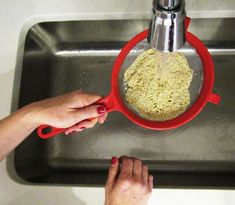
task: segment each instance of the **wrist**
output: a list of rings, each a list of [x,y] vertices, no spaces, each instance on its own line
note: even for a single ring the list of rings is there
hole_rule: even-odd
[[[20,121],[24,123],[28,128],[36,129],[39,125],[41,125],[39,118],[38,119],[37,109],[34,102],[20,109],[15,113],[16,117],[18,117]]]

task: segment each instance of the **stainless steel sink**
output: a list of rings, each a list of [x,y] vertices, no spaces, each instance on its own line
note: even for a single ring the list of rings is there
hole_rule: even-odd
[[[132,123],[119,113],[111,113],[105,125],[98,125],[94,128],[83,132],[66,136],[62,134],[56,137],[46,140],[39,139],[35,132],[20,145],[15,151],[15,169],[19,176],[26,182],[52,184],[104,185],[107,174],[108,163],[111,157],[125,155],[141,158],[149,165],[150,171],[155,177],[155,186],[182,187],[235,187],[235,181],[235,56],[235,19],[193,19],[189,30],[203,40],[209,48],[215,62],[215,92],[219,93],[222,97],[221,105],[217,106],[208,104],[198,117],[183,127],[169,131],[153,131],[144,129]],[[31,102],[53,96],[59,95],[70,91],[80,89],[84,91],[105,95],[109,94],[111,70],[115,59],[123,45],[133,36],[147,28],[149,24],[148,20],[127,20],[48,22],[38,24],[32,27],[26,36],[19,98],[19,108]]]

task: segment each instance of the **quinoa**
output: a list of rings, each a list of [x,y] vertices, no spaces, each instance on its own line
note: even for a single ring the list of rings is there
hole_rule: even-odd
[[[163,121],[172,119],[178,116],[184,112],[190,104],[190,98],[189,87],[192,80],[193,72],[185,56],[178,52],[164,53],[153,49],[149,49],[139,55],[132,65],[125,71],[124,78],[125,96],[126,100],[132,108],[138,112],[140,116],[149,120],[158,121]]]

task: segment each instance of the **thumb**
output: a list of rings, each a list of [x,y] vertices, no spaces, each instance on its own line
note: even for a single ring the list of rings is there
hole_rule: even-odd
[[[106,114],[106,108],[102,105],[90,105],[92,106],[88,106],[80,109],[76,109],[74,112],[73,110],[74,114],[75,119],[76,117],[76,122],[79,122],[87,119],[94,118],[101,116]]]
[[[113,188],[115,181],[117,177],[119,165],[118,158],[116,157],[112,157],[111,163],[113,163],[110,166],[108,175],[108,179],[107,180],[105,190],[106,188],[106,192],[108,192]]]

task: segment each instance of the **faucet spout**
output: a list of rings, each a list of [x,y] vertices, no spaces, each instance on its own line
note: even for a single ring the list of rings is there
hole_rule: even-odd
[[[149,32],[148,41],[151,47],[164,52],[170,52],[178,50],[184,46],[185,42],[185,29],[184,22],[186,14],[185,13],[185,0],[153,0],[153,14],[152,19],[150,25]]]

